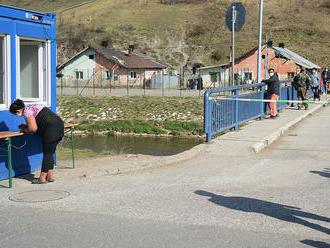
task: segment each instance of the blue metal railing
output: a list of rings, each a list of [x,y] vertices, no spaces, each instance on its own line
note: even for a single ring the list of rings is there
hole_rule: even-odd
[[[261,100],[265,98],[265,84],[261,83],[260,84],[242,85],[223,88],[215,88],[207,90],[204,95],[204,129],[207,142],[211,140],[216,134],[222,133],[225,131],[233,128],[238,130],[241,124],[254,119],[263,118],[266,112],[268,112],[268,104],[261,102],[237,101],[232,98],[257,99]],[[282,81],[281,84],[279,100],[297,100],[297,94],[291,84],[286,85],[289,81]],[[278,103],[278,111],[288,106],[288,103]],[[229,98],[233,100],[228,100]]]

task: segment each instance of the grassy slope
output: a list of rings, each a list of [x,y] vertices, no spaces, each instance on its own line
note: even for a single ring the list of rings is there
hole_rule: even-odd
[[[41,0],[37,1],[31,0],[4,0],[0,3],[9,3],[16,6],[46,11],[54,11],[58,13],[58,26],[60,49],[60,60],[71,55],[78,49],[89,43],[99,43],[103,40],[109,40],[114,46],[125,47],[129,43],[137,43],[139,48],[157,56],[175,66],[185,63],[189,56],[191,60],[201,60],[208,64],[227,61],[230,42],[230,34],[224,25],[224,16],[225,10],[231,1],[227,0],[219,1],[212,1],[206,4],[189,5],[185,4],[173,5],[161,5],[155,0],[97,0],[93,1],[73,0],[69,1],[63,0]],[[289,47],[316,62],[322,65],[328,63],[330,57],[329,48],[330,43],[329,19],[330,9],[322,7],[328,0],[267,0],[265,4],[265,33],[277,43],[283,41]],[[237,36],[239,54],[257,45],[258,7],[255,0],[244,0],[248,15],[245,27]],[[218,61],[212,60],[210,55],[218,51]],[[74,8],[66,8],[88,2],[87,4]],[[183,47],[185,43],[189,44],[189,48]],[[62,46],[68,48],[63,51]]]
[[[203,125],[202,121],[203,109],[202,99],[198,98],[188,98],[166,97],[162,98],[156,97],[60,97],[58,104],[59,108],[58,112],[66,122],[78,124],[78,129],[93,132],[103,132],[101,131],[127,133],[150,134],[193,135],[203,135]]]

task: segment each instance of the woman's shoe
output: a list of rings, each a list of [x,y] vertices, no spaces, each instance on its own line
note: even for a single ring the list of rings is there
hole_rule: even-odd
[[[30,182],[33,184],[45,184],[48,182],[46,181],[43,182],[42,180],[41,182],[39,178],[35,178]]]
[[[51,183],[55,182],[55,179],[47,179],[48,182]]]

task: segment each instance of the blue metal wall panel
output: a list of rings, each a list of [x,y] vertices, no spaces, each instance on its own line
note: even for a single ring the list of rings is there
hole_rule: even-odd
[[[28,38],[36,38],[51,41],[51,109],[56,112],[56,17],[52,14],[44,14],[0,5],[0,34],[5,34],[10,35],[11,74],[11,102],[16,99],[16,86],[17,82],[16,71],[17,67],[16,54],[16,36],[20,36]],[[15,176],[28,173],[40,169],[42,160],[41,139],[36,135],[26,135],[26,136],[13,139],[13,144],[16,148],[13,149],[13,167]],[[23,118],[18,118],[10,114],[8,110],[0,110],[0,131],[17,131],[18,125],[25,122]],[[0,180],[8,178],[7,161],[6,153],[4,150],[6,147],[5,141],[0,141]],[[31,19],[31,15],[35,14],[41,17],[38,21],[34,21]]]

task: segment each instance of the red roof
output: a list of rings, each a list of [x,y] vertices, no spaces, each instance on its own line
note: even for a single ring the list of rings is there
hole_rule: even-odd
[[[106,58],[120,65],[125,68],[132,69],[163,69],[167,66],[160,62],[155,59],[148,56],[144,54],[132,53],[125,52],[113,49],[114,48],[96,47],[90,47],[93,49],[97,52],[104,56]]]
[[[89,46],[71,58],[66,62],[58,67],[58,70],[60,70],[64,67],[70,62],[76,58],[80,56],[89,49],[93,49],[97,53],[98,53],[107,59],[112,61],[117,64],[127,69],[164,69],[168,67],[163,63],[147,55],[143,54],[134,53],[130,53],[114,49],[115,48],[109,48],[98,46]]]

